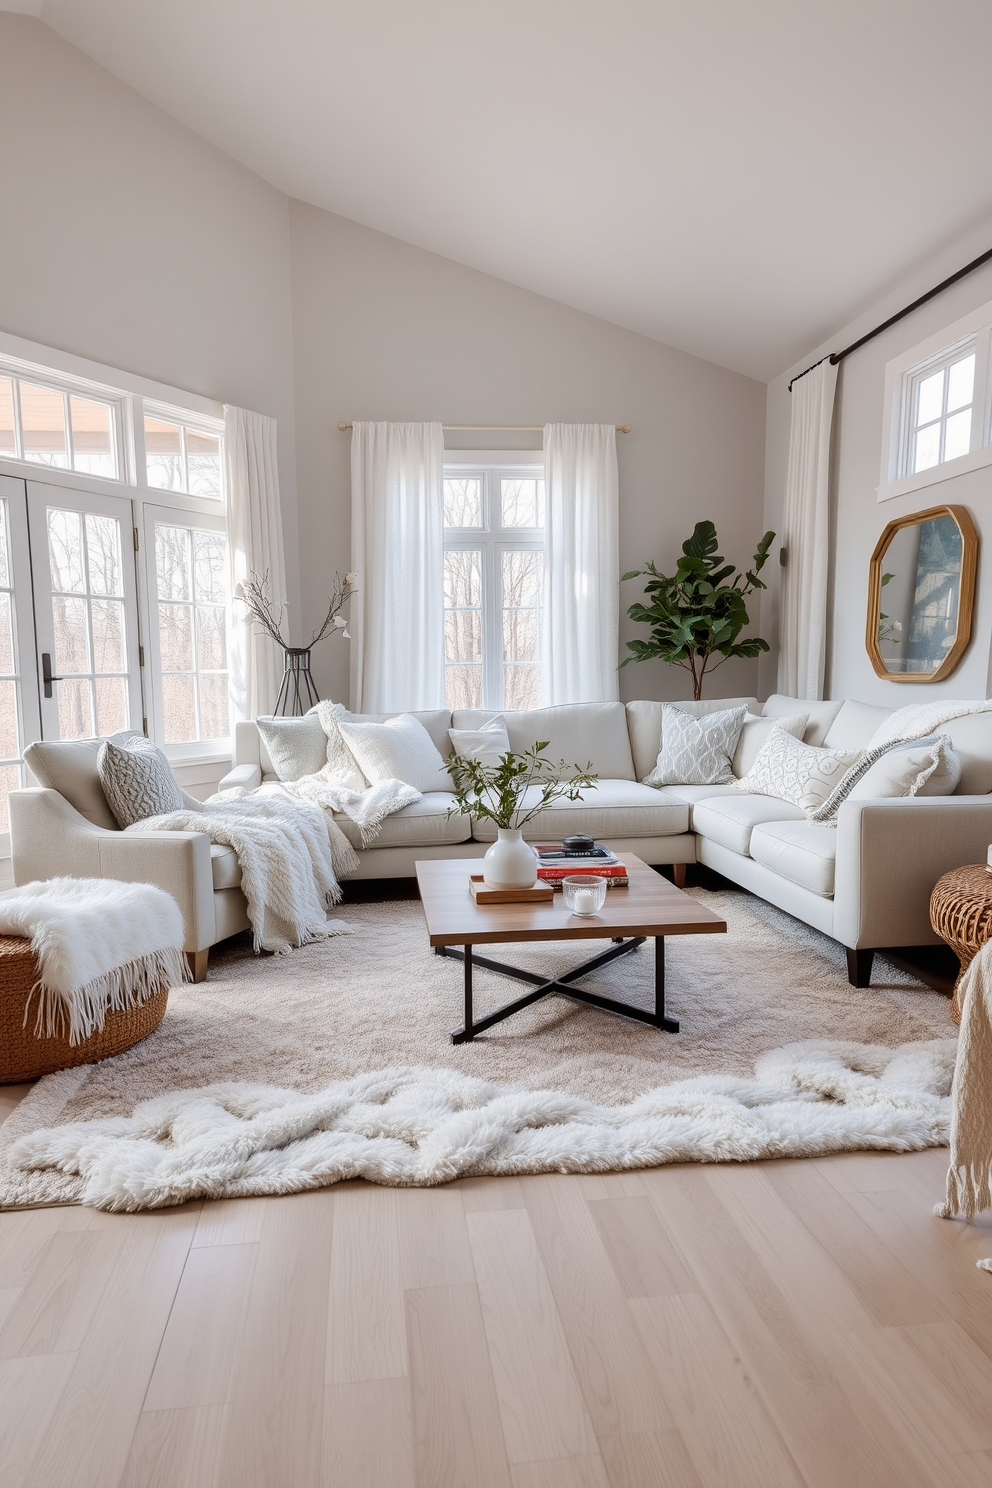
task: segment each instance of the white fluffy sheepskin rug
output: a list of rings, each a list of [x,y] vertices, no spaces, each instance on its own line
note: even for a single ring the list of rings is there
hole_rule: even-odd
[[[947,1144],[955,1041],[912,1042],[895,1049],[830,1039],[790,1044],[761,1057],[752,1080],[707,1074],[658,1087],[626,1105],[605,1107],[559,1092],[503,1089],[452,1069],[404,1067],[363,1074],[309,1094],[255,1084],[229,1083],[165,1094],[139,1104],[130,1117],[97,1119],[34,1131],[18,1139],[8,1154],[13,1168],[76,1175],[79,1201],[109,1211],[132,1211],[174,1205],[193,1199],[288,1194],[358,1177],[388,1185],[429,1186],[472,1175],[618,1171],[684,1161],[728,1161],[817,1156],[850,1149],[912,1150]]]

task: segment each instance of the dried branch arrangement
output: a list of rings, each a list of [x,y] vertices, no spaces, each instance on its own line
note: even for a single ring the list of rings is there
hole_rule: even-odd
[[[282,633],[282,624],[287,606],[284,602],[277,605],[271,593],[268,570],[261,574],[251,571],[246,582],[237,584],[233,596],[245,605],[249,616],[284,650],[292,649]],[[350,572],[342,577],[336,572],[325,618],[304,649],[308,649],[324,638],[330,632],[341,631],[344,639],[350,639],[347,632],[347,619],[341,612],[355,592],[358,575]]]

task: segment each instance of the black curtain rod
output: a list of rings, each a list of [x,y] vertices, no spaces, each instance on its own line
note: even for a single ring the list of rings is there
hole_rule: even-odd
[[[981,266],[992,258],[992,249],[990,249],[927,292],[838,353],[832,353],[823,357],[790,380],[788,387],[790,393],[794,383],[825,361],[836,364],[967,275]]]

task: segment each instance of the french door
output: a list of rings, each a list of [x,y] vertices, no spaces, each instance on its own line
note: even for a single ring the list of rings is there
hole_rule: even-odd
[[[74,490],[67,486],[26,482],[41,738],[71,740],[107,735],[126,728],[143,729],[133,507],[129,498]]]

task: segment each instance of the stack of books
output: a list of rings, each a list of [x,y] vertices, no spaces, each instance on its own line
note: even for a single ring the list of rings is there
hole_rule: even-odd
[[[601,877],[606,880],[608,888],[627,887],[629,882],[626,866],[612,851],[598,844],[588,851],[570,851],[565,849],[561,843],[534,845],[539,859],[538,880],[549,884],[557,891],[561,890],[563,878],[584,875]]]

